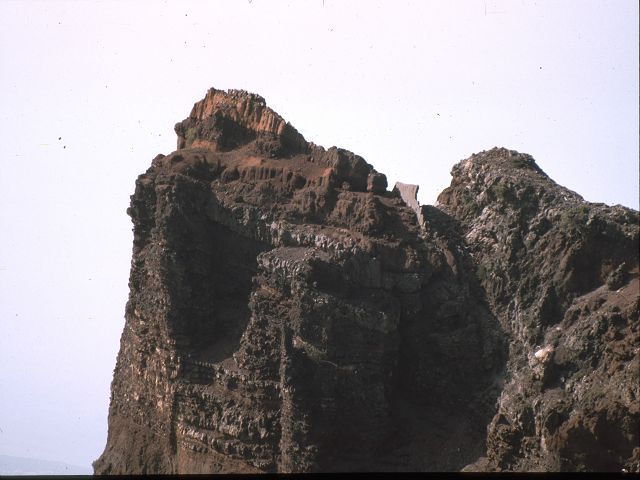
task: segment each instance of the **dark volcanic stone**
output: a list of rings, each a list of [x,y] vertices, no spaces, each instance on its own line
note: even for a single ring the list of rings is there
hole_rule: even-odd
[[[113,380],[107,446],[94,465],[96,474],[161,473],[485,470],[640,470],[638,386],[638,214],[626,208],[585,203],[579,196],[553,183],[529,156],[499,148],[476,155],[454,167],[452,185],[441,194],[438,207],[420,206],[408,195],[418,188],[400,184],[399,193],[387,192],[387,179],[359,156],[335,146],[328,150],[308,142],[256,94],[212,89],[176,127],[179,151],[155,158],[149,170],[138,178],[129,210],[134,226],[133,256],[125,325]]]

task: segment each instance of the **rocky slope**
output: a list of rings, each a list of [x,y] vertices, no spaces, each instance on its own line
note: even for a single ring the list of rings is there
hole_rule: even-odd
[[[359,156],[335,147],[326,150],[307,141],[255,94],[211,89],[186,120],[177,124],[178,150],[167,156],[159,155],[138,179],[129,211],[134,224],[134,246],[125,326],[113,380],[107,448],[94,465],[96,473],[152,473],[477,470],[640,470],[638,383],[639,366],[638,213],[627,208],[585,203],[579,196],[553,183],[529,156],[499,148],[476,155],[454,166],[451,186],[441,194],[438,206],[418,206],[415,187],[399,184],[388,192],[386,178]]]
[[[468,468],[484,467],[520,470],[638,470],[640,466],[640,413],[638,245],[638,213],[625,208],[587,203],[577,194],[557,185],[544,174],[530,156],[502,149],[496,149],[473,156],[454,167],[452,185],[439,196],[440,207],[459,222],[472,253],[479,278],[492,312],[496,315],[509,342],[509,356],[496,414],[488,427],[487,456]]]

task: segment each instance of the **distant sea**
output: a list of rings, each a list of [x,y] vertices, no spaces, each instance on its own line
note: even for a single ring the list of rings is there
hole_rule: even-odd
[[[72,465],[61,462],[30,458],[17,457],[4,455],[0,455],[0,475],[90,475],[94,472],[91,466],[82,466]]]

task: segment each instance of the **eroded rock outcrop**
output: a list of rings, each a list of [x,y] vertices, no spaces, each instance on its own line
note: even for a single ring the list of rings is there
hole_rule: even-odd
[[[302,472],[319,471],[506,469],[637,469],[637,382],[631,382],[638,369],[637,213],[623,208],[589,204],[550,181],[530,157],[499,149],[472,157],[454,168],[452,185],[441,195],[439,207],[407,205],[398,191],[388,192],[386,178],[359,156],[335,146],[327,150],[308,142],[255,94],[211,89],[177,128],[178,151],[155,157],[149,170],[138,178],[129,211],[134,224],[134,246],[125,326],[113,380],[107,448],[94,465],[96,473]],[[592,450],[603,452],[601,461],[589,455]]]
[[[497,412],[488,429],[488,458],[469,468],[532,470],[638,471],[640,467],[640,342],[638,270],[638,213],[626,208],[585,202],[579,195],[556,184],[543,173],[530,156],[503,149],[495,149],[472,156],[454,167],[452,185],[439,196],[441,207],[459,222],[471,251],[484,292],[509,341],[509,359]]]

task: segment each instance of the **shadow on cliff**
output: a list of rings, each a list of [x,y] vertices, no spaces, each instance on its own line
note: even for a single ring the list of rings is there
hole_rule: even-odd
[[[202,213],[209,210],[212,199],[211,194],[201,183],[185,178],[177,179],[173,195],[179,198],[179,207],[167,214],[165,231],[168,254],[164,258],[169,288],[174,306],[169,324],[171,335],[175,340],[179,353],[193,360],[210,364],[220,362],[237,350],[250,316],[248,301],[252,286],[252,280],[257,271],[257,258],[260,253],[271,248],[262,242],[235,232],[225,225],[213,221]]]
[[[381,469],[399,469],[407,471],[457,471],[485,455],[487,428],[496,410],[496,403],[501,393],[507,357],[506,337],[498,321],[489,309],[484,291],[476,275],[476,268],[465,247],[458,222],[446,213],[433,206],[423,206],[422,211],[426,225],[426,242],[438,247],[431,257],[436,269],[421,290],[421,304],[419,313],[402,318],[400,330],[401,338],[399,359],[391,409],[394,428],[380,447]]]

